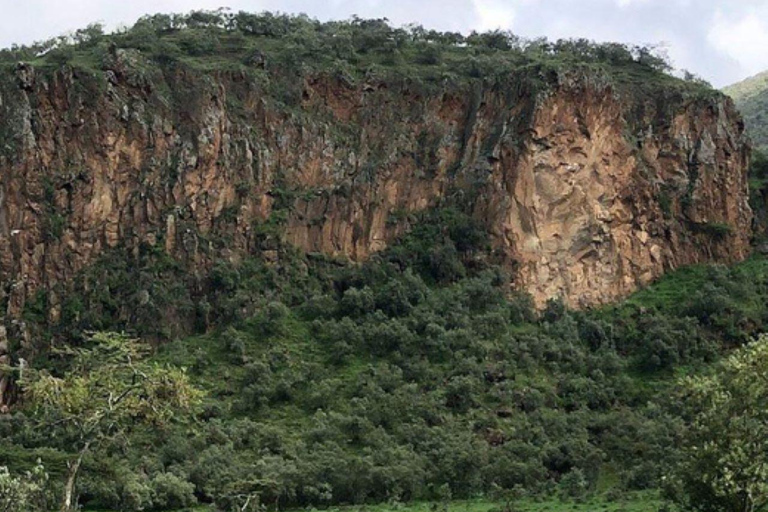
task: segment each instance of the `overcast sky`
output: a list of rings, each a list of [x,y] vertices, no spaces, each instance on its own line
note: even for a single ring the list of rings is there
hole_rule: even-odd
[[[141,15],[159,12],[183,12],[195,9],[224,7],[255,12],[265,10],[308,14],[319,19],[344,19],[356,14],[362,17],[386,17],[397,25],[415,22],[431,28],[464,32],[500,28],[528,37],[545,36],[550,38],[575,37],[636,43],[665,43],[676,67],[688,69],[720,87],[768,69],[768,0],[0,0],[0,47],[44,39],[82,27],[97,20],[111,27],[131,23]]]

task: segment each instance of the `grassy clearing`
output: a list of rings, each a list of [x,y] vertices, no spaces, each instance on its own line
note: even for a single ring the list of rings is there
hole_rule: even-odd
[[[525,512],[657,512],[663,503],[654,493],[632,493],[619,500],[608,500],[604,497],[600,496],[578,501],[564,501],[557,499],[523,500],[512,504],[509,508],[501,502],[482,500],[460,500],[447,503],[425,502],[402,504],[391,504],[363,505],[328,508],[325,512],[490,512],[494,511]],[[202,506],[193,508],[184,509],[172,512],[215,512],[212,507]],[[90,512],[115,512],[104,510],[93,510]],[[292,512],[298,512],[305,509],[298,509]],[[311,511],[316,512],[316,508]]]
[[[732,274],[732,278],[745,278],[756,282],[764,279],[768,274],[768,258],[756,254],[745,261],[730,268],[714,265],[695,265],[684,267],[666,274],[660,280],[637,292],[624,301],[616,305],[605,308],[605,313],[628,311],[634,308],[643,308],[669,312],[676,312],[689,298],[702,289],[703,286],[717,278],[716,272],[726,272]],[[742,297],[741,303],[749,309],[761,309],[762,305],[754,303],[755,297]]]
[[[199,507],[188,508],[171,511],[166,512],[216,512],[213,508],[209,506],[197,506]],[[117,512],[117,511],[102,509],[94,509],[86,508],[85,511],[90,512]]]
[[[508,510],[512,512],[590,512],[594,511],[609,512],[657,512],[662,503],[652,495],[637,494],[629,497],[625,500],[615,501],[608,501],[600,497],[577,502],[573,501],[562,501],[558,499],[542,500],[523,500],[511,505],[508,509],[503,503],[488,501],[456,501],[448,504],[432,503],[418,503],[394,506],[386,504],[362,507],[348,507],[331,509],[332,512],[486,512]]]
[[[607,512],[657,512],[663,503],[654,493],[632,493],[621,499],[612,501],[600,496],[578,501],[564,501],[557,499],[521,500],[508,507],[500,502],[481,500],[465,500],[455,501],[445,504],[430,502],[425,502],[406,504],[384,504],[369,506],[354,506],[329,509],[329,512],[486,512],[507,510],[511,512],[590,512],[594,511]]]

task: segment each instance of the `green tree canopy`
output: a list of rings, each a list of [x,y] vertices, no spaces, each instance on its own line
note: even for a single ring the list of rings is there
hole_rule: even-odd
[[[756,512],[768,510],[768,336],[763,336],[757,341],[739,350],[729,357],[713,375],[685,378],[682,383],[684,401],[689,422],[684,439],[683,458],[669,484],[674,496],[684,509],[706,512]]]
[[[85,347],[68,347],[59,352],[67,364],[67,369],[57,376],[47,371],[26,370],[21,378],[26,400],[30,401],[32,411],[43,427],[51,429],[52,435],[66,440],[75,450],[68,463],[67,479],[62,500],[62,511],[70,511],[76,506],[75,482],[84,456],[90,451],[126,434],[140,426],[162,427],[183,412],[190,412],[200,400],[200,393],[190,382],[184,369],[155,364],[146,359],[147,348],[137,340],[117,333],[98,333],[91,336]]]

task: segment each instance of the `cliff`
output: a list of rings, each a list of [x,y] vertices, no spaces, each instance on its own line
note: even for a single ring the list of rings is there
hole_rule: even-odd
[[[389,243],[408,226],[392,214],[425,210],[458,193],[468,197],[472,214],[492,232],[493,245],[515,269],[516,281],[540,303],[560,295],[575,307],[599,304],[624,296],[675,266],[707,261],[735,262],[748,252],[750,214],[745,171],[748,157],[741,122],[728,99],[695,101],[620,97],[608,86],[565,81],[543,96],[523,89],[481,86],[426,97],[402,84],[372,82],[349,84],[328,76],[311,76],[304,81],[300,109],[288,111],[268,102],[258,86],[239,74],[197,76],[181,71],[166,77],[175,97],[170,102],[117,76],[101,94],[80,89],[78,76],[67,70],[36,79],[33,68],[23,67],[25,84],[5,82],[2,123],[17,145],[2,161],[2,199],[0,203],[0,270],[10,317],[19,314],[26,298],[39,287],[67,280],[111,246],[161,243],[170,254],[204,268],[219,258],[238,258],[255,245],[254,223],[268,221],[278,200],[285,200],[284,239],[306,252],[321,252],[360,261]],[[228,237],[225,248],[202,247],[211,234]]]
[[[49,290],[45,306],[49,323],[56,325],[67,283],[111,248],[158,247],[200,276],[220,261],[236,262],[253,253],[274,261],[273,237],[304,251],[361,261],[392,243],[410,228],[410,214],[447,205],[458,206],[489,231],[493,259],[508,269],[514,287],[529,292],[538,306],[555,297],[578,309],[619,299],[674,268],[698,262],[735,262],[748,255],[751,223],[746,173],[749,157],[743,124],[730,99],[712,91],[691,91],[667,76],[648,87],[589,67],[524,66],[492,75],[458,79],[448,73],[426,85],[410,75],[369,72],[356,74],[318,69],[283,75],[260,51],[249,56],[245,67],[195,66],[183,61],[159,62],[134,49],[122,49],[112,43],[97,70],[76,64],[18,63],[0,72],[0,292],[7,325],[18,319],[37,290]]]

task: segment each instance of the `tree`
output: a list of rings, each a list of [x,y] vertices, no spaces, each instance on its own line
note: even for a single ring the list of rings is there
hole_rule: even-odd
[[[768,510],[768,336],[763,336],[757,341],[739,350],[727,359],[714,375],[685,378],[682,382],[683,396],[689,427],[685,435],[682,459],[669,482],[670,493],[685,509],[706,512],[756,512]]]
[[[48,476],[43,467],[39,463],[34,469],[20,476],[13,476],[6,467],[0,467],[0,512],[37,512],[46,510],[46,485]]]
[[[76,508],[75,484],[84,458],[89,452],[129,433],[140,426],[162,427],[181,414],[192,410],[199,403],[200,393],[189,381],[185,370],[152,363],[146,360],[147,350],[145,346],[123,334],[98,333],[91,336],[86,346],[75,348],[69,347],[58,352],[65,357],[68,369],[58,377],[46,371],[27,370],[21,383],[26,399],[30,401],[32,411],[43,427],[51,429],[51,435],[64,438],[75,450],[67,465],[67,473],[60,510],[67,512]]]
[[[762,180],[768,178],[768,156],[758,149],[753,152],[752,164],[751,162],[750,173],[751,177],[754,177]]]
[[[104,38],[105,33],[103,24],[99,23],[94,23],[89,25],[84,29],[77,30],[72,37],[75,43],[84,47],[90,47],[95,46],[98,42]]]
[[[636,46],[633,48],[637,63],[659,72],[670,72],[673,68],[670,61],[666,47],[663,45],[648,45],[644,46]]]

